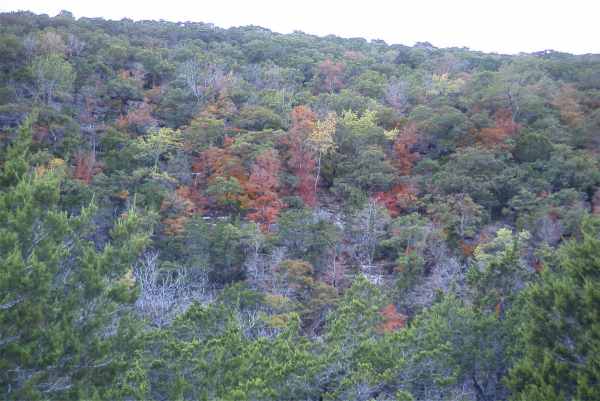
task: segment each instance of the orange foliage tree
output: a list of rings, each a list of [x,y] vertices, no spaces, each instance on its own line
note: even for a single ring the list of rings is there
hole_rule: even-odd
[[[417,201],[417,189],[411,184],[397,184],[393,188],[386,192],[379,192],[374,195],[374,199],[385,207],[388,211],[391,217],[397,217],[402,211],[407,209]]]
[[[200,196],[193,188],[186,186],[182,186],[164,200],[161,205],[161,213],[167,216],[162,220],[165,234],[170,235],[174,235],[181,234],[184,230],[185,224],[192,215],[200,211],[202,207],[198,206],[203,202]]]
[[[247,181],[247,174],[238,155],[235,154],[231,149],[234,139],[230,138],[226,138],[225,143],[223,148],[211,147],[202,152],[192,165],[192,170],[196,176],[196,182],[202,184],[207,184],[212,182],[218,177],[234,177],[242,182]]]
[[[176,190],[177,195],[181,198],[191,203],[192,206],[189,210],[193,213],[197,213],[201,212],[206,204],[206,200],[194,186],[189,186],[183,185]]]
[[[316,205],[316,193],[314,184],[314,180],[316,164],[315,153],[309,141],[310,135],[314,131],[316,124],[316,115],[308,106],[297,106],[292,111],[291,115],[292,121],[290,130],[284,140],[285,145],[287,145],[288,151],[287,165],[293,174],[297,177],[298,181],[295,189],[299,195],[307,205],[312,206]]]
[[[214,101],[208,102],[204,108],[201,112],[199,116],[220,119],[230,119],[236,116],[238,110],[235,104],[229,97],[225,96],[218,96]]]
[[[320,88],[321,90],[329,92],[333,92],[339,90],[343,88],[343,75],[345,67],[343,63],[339,62],[335,62],[330,59],[326,59],[318,65],[317,76],[319,80]]]
[[[283,205],[277,193],[277,189],[279,185],[279,181],[278,177],[280,169],[280,161],[275,151],[271,149],[262,153],[256,158],[247,184],[245,189],[250,199],[248,206],[252,211],[246,216],[251,220],[259,224],[263,230],[268,230],[269,226],[274,223]]]
[[[121,129],[131,129],[138,133],[142,133],[149,127],[157,123],[156,119],[151,115],[152,107],[146,98],[146,100],[138,106],[140,107],[130,109],[126,115],[121,115],[116,122],[117,127]]]
[[[97,174],[102,171],[102,164],[97,161],[94,152],[79,152],[75,157],[75,164],[73,172],[73,178],[81,181],[87,184],[90,184],[93,177]]]
[[[380,310],[380,313],[384,321],[380,324],[379,329],[381,332],[388,333],[396,331],[402,328],[406,325],[407,316],[404,315],[398,312],[394,304],[389,304]]]
[[[394,157],[395,155],[394,164],[396,168],[397,168],[401,175],[410,175],[415,161],[419,159],[419,154],[411,152],[411,147],[417,143],[418,139],[418,135],[416,127],[416,124],[411,122],[402,128],[394,140]]]
[[[520,127],[513,119],[513,113],[508,109],[500,109],[494,114],[495,121],[495,125],[492,127],[483,128],[480,132],[478,138],[479,142],[488,147],[493,147],[501,144],[508,138],[517,134]]]
[[[577,96],[578,94],[577,89],[572,85],[563,85],[558,94],[553,100],[552,104],[559,109],[561,120],[572,127],[577,127],[583,122],[584,116],[582,108],[578,102]]]
[[[230,183],[234,181],[240,190],[235,193],[225,194],[227,202],[231,202],[238,203],[240,207],[244,209],[248,207],[248,201],[247,194],[242,189],[247,187],[248,178],[248,174],[242,163],[241,158],[233,150],[231,145],[235,142],[233,138],[225,137],[223,148],[211,147],[200,153],[192,165],[192,171],[194,175],[194,183],[199,190],[205,190],[211,186],[224,181]]]

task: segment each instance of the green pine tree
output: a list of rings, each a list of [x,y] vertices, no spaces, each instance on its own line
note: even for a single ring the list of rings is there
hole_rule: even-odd
[[[511,371],[508,383],[514,393],[514,399],[521,401],[561,401],[565,400],[590,401],[600,399],[600,240],[598,236],[600,229],[600,221],[595,219],[584,222],[582,229],[583,237],[580,241],[572,240],[563,245],[558,252],[558,263],[554,268],[546,267],[539,282],[531,286],[525,295],[525,318],[521,330],[523,354]]]
[[[6,150],[0,175],[3,185],[0,191],[0,394],[3,399],[76,399],[107,396],[120,369],[126,365],[124,344],[134,340],[124,307],[135,299],[136,287],[129,270],[140,252],[149,243],[143,217],[133,209],[124,217],[119,219],[110,233],[111,241],[105,244],[96,244],[88,239],[93,232],[92,216],[96,208],[93,203],[83,209],[75,216],[61,210],[61,188],[66,180],[64,165],[60,159],[44,160],[44,154],[31,154],[32,117],[26,120],[12,144]]]

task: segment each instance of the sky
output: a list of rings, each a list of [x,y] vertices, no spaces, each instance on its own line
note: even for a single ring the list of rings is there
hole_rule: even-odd
[[[124,0],[1,0],[0,11],[26,10],[53,16],[64,10],[71,11],[75,17],[102,17],[108,19],[158,20],[207,22],[223,28],[247,25],[258,25],[284,34],[297,30],[321,36],[331,34],[343,37],[359,37],[384,40],[389,44],[412,45],[416,42],[428,42],[438,47],[467,47],[474,50],[510,54],[539,51],[549,49],[577,54],[600,53],[600,1],[596,0],[361,0],[245,0],[187,0],[146,0],[142,1]]]

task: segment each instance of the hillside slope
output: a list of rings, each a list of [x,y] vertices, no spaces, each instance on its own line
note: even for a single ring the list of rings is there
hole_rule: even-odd
[[[4,399],[245,400],[599,400],[599,221],[594,215],[600,213],[600,55],[577,56],[550,51],[512,56],[476,52],[463,48],[439,49],[423,42],[411,47],[364,40],[275,33],[256,26],[222,29],[209,24],[75,18],[66,11],[55,17],[20,12],[0,14],[0,389]]]

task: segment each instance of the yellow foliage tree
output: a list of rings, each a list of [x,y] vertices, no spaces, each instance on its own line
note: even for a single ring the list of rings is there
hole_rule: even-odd
[[[337,116],[335,113],[329,113],[325,119],[317,121],[313,130],[309,135],[308,140],[311,146],[317,155],[317,166],[314,186],[316,192],[320,175],[322,157],[327,154],[335,150],[336,146],[334,138],[335,130],[336,130]]]

